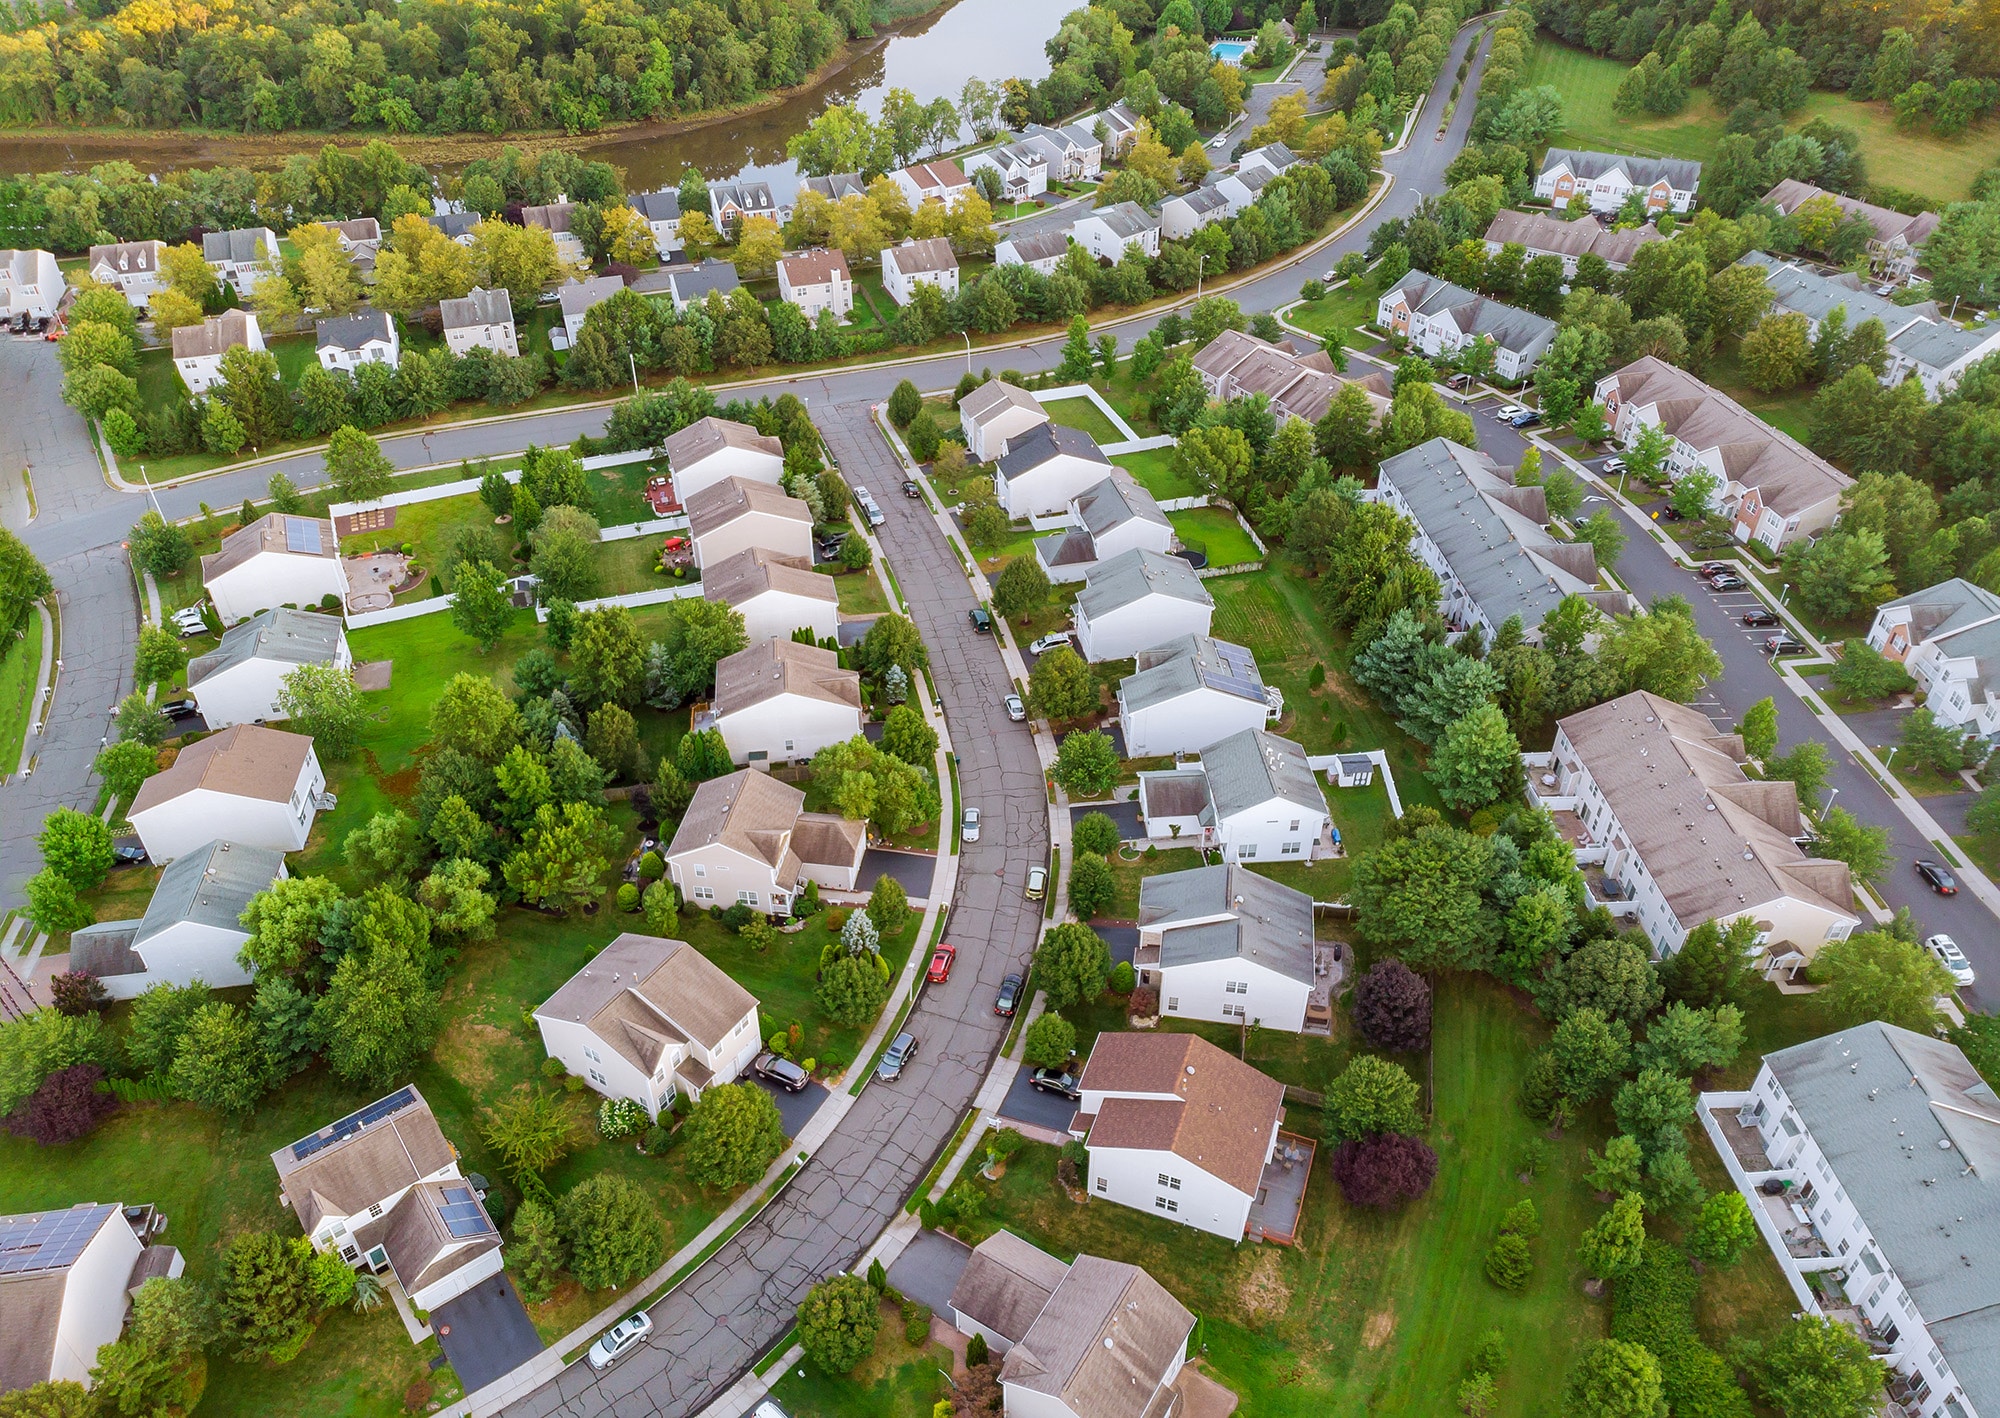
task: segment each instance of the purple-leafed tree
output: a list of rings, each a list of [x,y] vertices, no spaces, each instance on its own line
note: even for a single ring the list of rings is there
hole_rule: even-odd
[[[17,1106],[4,1120],[7,1131],[46,1146],[74,1142],[90,1134],[104,1117],[118,1106],[115,1098],[100,1087],[106,1075],[102,1066],[83,1063],[49,1074],[35,1092]]]
[[[1344,1142],[1335,1151],[1331,1163],[1333,1174],[1350,1204],[1388,1209],[1423,1195],[1433,1180],[1439,1163],[1436,1154],[1420,1139],[1400,1134],[1386,1133]]]
[[[1428,1045],[1431,1031],[1431,991],[1427,981],[1397,958],[1381,960],[1357,981],[1353,1010],[1355,1022],[1363,1037],[1375,1048],[1398,1052],[1420,1050]]]

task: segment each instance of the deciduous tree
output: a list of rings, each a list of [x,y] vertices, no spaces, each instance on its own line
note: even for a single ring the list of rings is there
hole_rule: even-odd
[[[684,1125],[683,1152],[691,1171],[703,1185],[721,1190],[734,1190],[759,1179],[784,1147],[785,1129],[772,1095],[751,1083],[717,1084],[704,1091]]]
[[[558,1224],[569,1248],[571,1273],[586,1291],[623,1286],[656,1269],[666,1254],[667,1232],[653,1198],[627,1177],[602,1172],[583,1181],[562,1196],[557,1205]],[[766,1094],[765,1103],[776,1111]]]
[[[1092,1001],[1102,994],[1112,969],[1108,945],[1092,928],[1079,922],[1064,922],[1051,929],[1035,953],[1035,975],[1052,1008],[1059,1009]]]

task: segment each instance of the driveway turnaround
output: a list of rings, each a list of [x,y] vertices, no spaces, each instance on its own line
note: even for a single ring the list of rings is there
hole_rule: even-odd
[[[949,1325],[954,1319],[950,1297],[970,1257],[971,1249],[955,1238],[936,1231],[920,1231],[887,1271],[889,1283],[901,1294],[928,1307]]]
[[[876,881],[884,876],[892,877],[903,886],[908,896],[914,899],[927,899],[936,873],[937,858],[934,854],[883,849],[869,849],[864,854],[856,887],[860,891],[871,891]]]
[[[1101,813],[1110,818],[1119,827],[1122,841],[1145,841],[1147,836],[1137,800],[1073,805],[1069,808],[1072,831],[1079,820],[1093,813]]]
[[[502,1272],[430,1312],[430,1321],[448,1360],[467,1393],[472,1393],[540,1352],[544,1347],[510,1279]]]

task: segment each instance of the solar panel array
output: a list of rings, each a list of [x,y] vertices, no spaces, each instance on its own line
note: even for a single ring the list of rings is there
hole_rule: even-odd
[[[439,1213],[449,1232],[454,1238],[465,1238],[486,1234],[494,1228],[482,1204],[475,1199],[470,1189],[462,1187],[445,1187],[442,1193],[444,1200]]]
[[[413,1088],[406,1087],[394,1094],[370,1104],[327,1128],[294,1144],[292,1150],[295,1161],[301,1161],[410,1105],[416,1100]]]
[[[111,1208],[107,1205],[88,1205],[27,1217],[10,1218],[0,1230],[0,1276],[64,1269],[75,1261],[103,1225]]]
[[[321,530],[317,520],[299,518],[286,518],[287,548],[289,552],[317,555],[322,552]]]

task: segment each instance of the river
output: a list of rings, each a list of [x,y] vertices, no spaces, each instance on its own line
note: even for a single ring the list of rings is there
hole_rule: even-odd
[[[919,101],[958,96],[967,79],[1042,78],[1050,71],[1044,47],[1065,15],[1083,0],[959,0],[947,8],[919,17],[851,50],[848,62],[815,85],[759,110],[686,125],[644,125],[562,141],[564,147],[623,168],[627,190],[640,191],[674,183],[689,164],[713,179],[742,176],[770,181],[782,201],[796,190],[800,176],[786,154],[786,142],[829,106],[848,103],[877,114],[888,88],[908,88]],[[94,163],[125,158],[146,172],[224,163],[271,167],[292,150],[315,151],[328,140],[324,134],[278,135],[241,141],[227,135],[177,134],[171,142],[98,131],[77,134],[40,130],[0,135],[0,173],[80,169]],[[479,153],[473,142],[455,138],[448,145],[452,160],[425,151],[424,139],[403,144],[414,157],[450,170]],[[341,140],[359,143],[376,134],[356,134]],[[510,139],[494,139],[494,152]],[[536,140],[515,138],[524,147]]]

